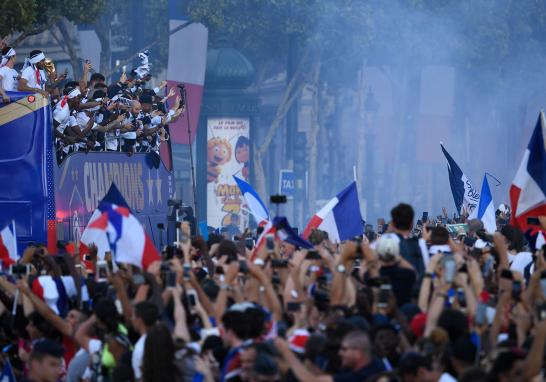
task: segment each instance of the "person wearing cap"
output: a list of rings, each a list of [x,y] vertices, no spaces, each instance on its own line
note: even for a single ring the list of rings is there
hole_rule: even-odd
[[[0,74],[0,95],[4,103],[10,102],[9,96],[5,92],[12,91],[17,91],[19,78],[19,73],[14,68],[16,57],[16,51],[11,47],[6,47],[1,51]]]
[[[18,86],[18,91],[32,92],[36,92],[41,94],[46,97],[50,96],[46,89],[47,77],[44,70],[45,66],[45,56],[43,52],[39,50],[33,50],[25,63],[25,67],[22,71]]]
[[[381,236],[376,242],[375,249],[381,264],[380,273],[381,278],[388,281],[392,287],[392,291],[399,307],[411,301],[413,287],[417,280],[415,272],[409,263],[400,256],[400,239],[395,233],[388,233]]]
[[[46,339],[38,341],[34,344],[32,352],[30,353],[29,360],[27,363],[28,369],[28,377],[21,382],[56,382],[60,379],[62,372],[62,366],[63,348],[58,342]]]

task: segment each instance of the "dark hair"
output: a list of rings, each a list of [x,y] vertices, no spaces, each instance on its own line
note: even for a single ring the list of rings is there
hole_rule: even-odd
[[[32,312],[27,317],[28,321],[41,333],[43,337],[53,340],[60,338],[61,334],[46,320],[37,312]]]
[[[499,374],[507,373],[511,370],[513,366],[516,361],[525,359],[525,355],[523,353],[511,351],[503,351],[494,360],[492,368],[489,374],[489,381],[499,381]]]
[[[143,301],[138,303],[134,306],[134,310],[135,316],[141,319],[147,327],[150,327],[156,323],[159,317],[159,311],[156,305],[147,301]]]
[[[464,362],[468,364],[473,364],[476,358],[476,352],[477,350],[475,345],[470,338],[463,337],[458,339],[450,345],[450,352],[452,357],[460,361]]]
[[[449,240],[450,237],[449,232],[446,228],[441,226],[437,226],[432,229],[431,234],[431,244],[434,245],[443,245],[448,244]]]
[[[67,81],[65,85],[65,89],[68,88],[72,88],[79,87],[79,81]]]
[[[465,314],[458,310],[452,309],[444,309],[438,319],[437,326],[444,329],[448,334],[450,341],[453,342],[462,337],[466,336],[468,333],[468,320]]]
[[[231,241],[229,240],[222,240],[219,245],[217,251],[218,257],[228,256],[228,259],[232,260],[237,259],[238,253],[236,245]]]
[[[105,82],[106,79],[104,75],[100,73],[93,73],[90,78],[90,82]]]
[[[36,342],[33,346],[32,350],[30,354],[30,360],[36,360],[41,361],[44,357],[49,356],[57,358],[62,358],[64,353],[63,347],[58,342],[47,339],[45,339]]]
[[[239,339],[244,340],[248,338],[247,334],[248,330],[248,324],[246,321],[246,316],[243,312],[239,311],[232,310],[232,311],[229,310],[223,314],[222,319],[222,324],[226,330],[232,330]]]
[[[93,99],[102,98],[106,97],[106,93],[102,90],[95,90],[93,93],[92,97]]]
[[[279,375],[279,369],[273,357],[268,354],[267,352],[263,351],[258,351],[254,362],[253,371],[254,374],[257,375],[274,376]]]
[[[400,203],[391,210],[391,214],[392,222],[395,228],[402,230],[407,230],[411,229],[413,223],[414,217],[414,211],[410,204]]]
[[[43,53],[41,50],[32,50],[29,55],[30,59],[31,58],[40,54]]]
[[[471,367],[473,368],[466,369],[459,377],[458,381],[461,382],[486,382],[488,381],[487,377],[487,373],[485,371],[478,367]]]
[[[94,313],[99,320],[105,325],[109,333],[117,332],[119,323],[120,321],[120,317],[114,302],[108,299],[103,298],[96,303],[94,307]]]
[[[6,47],[2,49],[1,53],[2,55],[6,55],[12,48],[13,47],[7,46]]]
[[[143,374],[143,381],[148,382],[154,382],[173,381],[180,374],[174,363],[175,346],[170,331],[165,324],[160,323],[155,325],[148,331],[145,344],[142,368]]]
[[[509,242],[509,250],[516,250],[518,253],[522,250],[525,244],[525,240],[523,232],[519,229],[507,223],[501,230],[501,234],[506,237]]]
[[[246,317],[245,316],[245,321],[247,324],[248,329],[247,334],[247,338],[258,338],[263,334],[265,329],[266,315],[263,309],[256,307],[253,307],[246,309],[244,313]]]
[[[399,374],[402,376],[407,375],[417,375],[418,369],[422,367],[431,370],[432,366],[431,361],[421,354],[415,352],[411,352],[404,355],[399,362],[398,367]]]
[[[246,145],[246,146],[250,146],[250,142],[248,138],[245,136],[239,136],[235,146],[235,152],[239,149]]]

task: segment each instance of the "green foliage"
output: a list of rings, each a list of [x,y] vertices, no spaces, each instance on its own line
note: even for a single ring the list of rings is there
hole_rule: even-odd
[[[37,6],[35,1],[21,0],[12,0],[10,1],[4,1],[0,2],[0,36],[5,36],[12,33],[26,30],[32,28],[32,27],[37,15]]]

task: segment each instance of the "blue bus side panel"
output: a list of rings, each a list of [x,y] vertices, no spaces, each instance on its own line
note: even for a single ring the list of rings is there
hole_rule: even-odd
[[[0,105],[0,229],[15,220],[19,251],[21,255],[23,249],[30,241],[46,243],[47,239],[46,227],[48,218],[54,217],[54,198],[49,197],[47,184],[48,172],[47,153],[51,154],[51,110],[49,106],[49,102],[40,96],[27,93],[9,93],[12,103]],[[52,169],[49,166],[49,175],[52,183]],[[49,187],[53,189],[53,182]]]
[[[114,181],[133,212],[139,219],[151,236],[157,246],[159,246],[159,235],[157,231],[157,224],[161,222],[166,226],[167,206],[168,199],[174,194],[174,179],[171,172],[167,171],[161,162],[158,169],[151,167],[150,154],[137,154],[130,156],[120,153],[76,153],[69,155],[57,169],[56,178],[56,193],[57,221],[61,223],[61,230],[65,240],[73,240],[79,237],[93,212]]]

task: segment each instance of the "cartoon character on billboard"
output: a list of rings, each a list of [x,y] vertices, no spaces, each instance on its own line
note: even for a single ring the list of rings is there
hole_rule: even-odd
[[[222,166],[230,161],[232,153],[232,146],[227,139],[223,138],[216,137],[209,139],[207,144],[208,148],[208,152],[207,156],[208,160],[207,167],[207,183],[213,182],[217,183],[219,175],[222,170]]]
[[[239,136],[235,146],[235,158],[238,164],[244,164],[241,172],[244,180],[248,180],[249,174],[249,156],[250,152],[249,139],[245,136]]]

